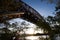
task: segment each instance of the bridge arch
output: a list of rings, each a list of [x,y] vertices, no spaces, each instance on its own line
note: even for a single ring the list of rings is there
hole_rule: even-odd
[[[0,10],[0,22],[5,22],[7,20],[15,18],[21,18],[25,20],[29,21],[36,24],[37,25],[47,30],[47,29],[51,30],[49,25],[47,24],[43,18],[37,11],[27,4],[20,0],[21,1],[17,2],[13,0],[12,2],[8,1],[4,1],[4,0],[0,2],[0,7],[1,5]],[[3,4],[3,2],[4,2],[4,3]]]

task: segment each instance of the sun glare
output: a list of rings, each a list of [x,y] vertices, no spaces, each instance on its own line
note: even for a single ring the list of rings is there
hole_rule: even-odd
[[[35,30],[35,34],[38,33],[44,33],[42,29],[38,29],[40,30]]]
[[[34,34],[34,30],[35,29],[31,28],[26,31],[24,32],[27,34]]]
[[[28,29],[24,32],[27,34],[33,34],[40,33],[44,33],[43,30],[39,29],[41,30],[34,30],[34,28],[29,28],[31,29]]]

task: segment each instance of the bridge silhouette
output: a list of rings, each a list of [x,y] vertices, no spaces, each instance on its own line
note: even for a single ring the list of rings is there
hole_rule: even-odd
[[[51,30],[50,26],[46,23],[42,16],[34,9],[30,6],[24,2],[20,0],[20,1],[17,2],[16,0],[14,1],[15,0],[11,1],[13,0],[8,1],[4,0],[0,0],[0,22],[4,23],[7,19],[8,20],[16,18],[22,18],[23,19],[31,22],[47,30],[47,28],[49,32]]]

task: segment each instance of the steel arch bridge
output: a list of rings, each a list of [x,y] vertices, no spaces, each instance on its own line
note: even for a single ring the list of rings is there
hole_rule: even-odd
[[[10,1],[6,0],[8,1],[4,0],[0,0],[0,22],[6,22],[4,21],[9,20],[15,18],[21,18],[25,20],[29,21],[36,24],[37,25],[47,30],[47,29],[51,30],[49,25],[47,24],[43,18],[37,11],[27,4],[20,0],[19,1],[13,0],[8,0]]]

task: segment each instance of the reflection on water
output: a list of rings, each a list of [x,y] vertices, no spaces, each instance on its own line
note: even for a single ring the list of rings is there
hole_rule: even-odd
[[[45,37],[49,38],[49,36],[26,36],[28,37],[24,37],[28,40],[45,40],[47,38]]]

